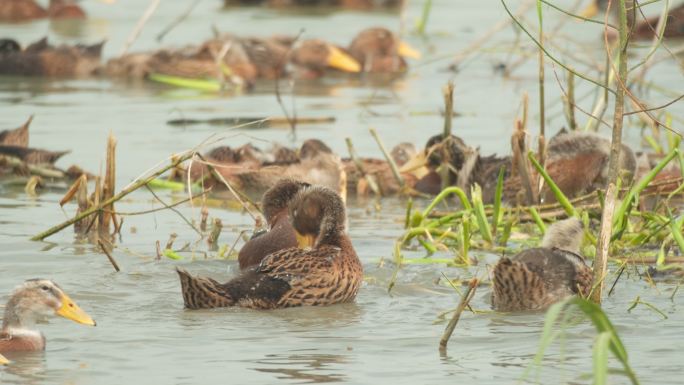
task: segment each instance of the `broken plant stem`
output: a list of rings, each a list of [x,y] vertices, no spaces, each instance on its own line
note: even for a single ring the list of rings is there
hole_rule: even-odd
[[[439,344],[439,348],[440,352],[445,353],[448,342],[458,322],[463,311],[466,307],[474,295],[477,287],[478,281],[475,277],[470,281],[468,289],[462,297],[460,302],[452,318],[448,324],[442,337]]]
[[[618,0],[619,8],[619,33],[620,37],[618,55],[619,53],[618,76],[615,105],[614,119],[609,162],[608,187],[606,191],[606,200],[602,216],[602,221],[594,266],[593,284],[594,288],[591,298],[595,303],[600,304],[604,285],[604,278],[606,274],[608,253],[612,232],[612,227],[615,203],[617,196],[615,185],[617,181],[620,164],[621,142],[625,100],[627,73],[627,55],[628,39],[627,14],[625,0]]]
[[[168,170],[189,159],[195,154],[193,152],[189,152],[179,157],[175,161],[153,173],[146,178],[140,179],[130,185],[112,197],[104,201],[94,205],[90,208],[81,212],[72,218],[32,237],[31,240],[36,241],[40,241],[58,232],[80,220],[89,216],[94,213],[102,211],[106,207],[118,201],[132,192],[145,185]]]
[[[381,194],[375,179],[373,175],[368,174],[363,166],[363,164],[355,152],[351,138],[344,138],[347,145],[349,154],[356,167],[361,174],[363,179],[364,177],[368,183],[368,185],[376,196],[381,196]]]
[[[114,268],[116,272],[120,272],[120,268],[108,249],[107,248],[102,241],[102,240],[98,239],[98,244],[103,252],[107,257],[110,262]]]
[[[399,169],[393,159],[390,155],[382,142],[379,137],[375,129],[373,128],[369,128],[369,131],[377,143],[383,155],[389,164],[391,168],[392,173],[394,177],[397,181],[399,185],[403,188],[405,187],[405,182],[399,171]]]

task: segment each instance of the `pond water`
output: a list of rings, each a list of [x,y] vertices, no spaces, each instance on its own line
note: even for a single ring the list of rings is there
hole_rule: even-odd
[[[461,383],[496,384],[517,382],[536,353],[543,324],[543,314],[506,315],[494,313],[464,314],[444,356],[436,349],[446,323],[436,322],[439,314],[455,307],[461,297],[439,280],[443,273],[452,278],[486,275],[486,262],[467,270],[436,265],[403,266],[392,294],[386,292],[394,267],[390,261],[395,239],[402,233],[405,202],[395,197],[378,202],[350,200],[349,232],[365,268],[366,281],[355,304],[265,312],[239,309],[184,311],[175,266],[224,281],[237,272],[236,262],[187,255],[183,261],[155,260],[155,241],[165,243],[171,233],[178,233],[177,245],[198,240],[195,233],[172,211],[127,217],[114,256],[123,270],[117,274],[98,248],[74,236],[70,228],[38,243],[28,238],[73,214],[74,206],[58,207],[63,190],[44,191],[37,197],[27,197],[22,188],[0,186],[0,298],[28,277],[54,278],[99,324],[92,329],[58,319],[40,326],[48,338],[47,352],[16,357],[12,366],[0,368],[0,381],[5,384],[97,384],[128,383],[164,384],[275,383]],[[293,92],[284,82],[285,105],[295,105],[299,116],[336,117],[334,123],[299,126],[294,142],[287,128],[232,128],[203,125],[180,128],[166,125],[173,118],[254,117],[283,116],[271,83],[259,84],[252,93],[220,95],[176,90],[157,85],[91,80],[0,79],[0,128],[16,127],[33,113],[31,146],[72,152],[58,162],[59,167],[76,163],[95,173],[103,166],[106,136],[112,131],[118,139],[117,184],[121,187],[173,153],[189,149],[216,133],[228,144],[281,142],[296,145],[310,137],[320,138],[341,154],[346,154],[344,137],[352,137],[361,156],[381,156],[367,128],[375,127],[388,147],[406,140],[422,147],[428,136],[441,130],[442,87],[450,78],[456,83],[454,132],[470,143],[479,145],[483,153],[507,153],[514,119],[520,113],[522,93],[530,93],[531,119],[536,122],[537,56],[525,36],[508,26],[461,63],[456,73],[445,70],[451,58],[507,16],[499,1],[434,0],[425,38],[409,34],[406,39],[424,53],[422,61],[412,61],[409,74],[391,83],[336,78],[313,82],[296,81]],[[621,279],[603,307],[619,329],[636,373],[644,383],[669,384],[681,382],[684,319],[682,294],[671,297],[677,283],[660,283],[654,288],[632,273]],[[211,37],[211,27],[244,35],[300,32],[344,44],[366,26],[399,27],[398,13],[330,10],[287,11],[258,8],[222,8],[219,0],[204,0],[161,44],[178,46]],[[105,57],[116,56],[147,5],[145,0],[119,0],[113,4],[82,2],[92,18],[78,23],[40,22],[0,26],[0,36],[14,37],[24,44],[46,35],[56,42],[94,42],[106,39]],[[563,341],[550,350],[538,377],[535,371],[523,382],[556,383],[590,383],[593,326],[578,321],[570,326]],[[600,27],[569,20],[554,34],[552,51],[562,60],[581,60],[603,65]],[[650,105],[662,104],[684,88],[681,67],[673,60],[664,60],[649,71],[646,78],[665,90],[647,93]],[[159,47],[154,37],[193,2],[164,1],[132,47],[132,51]],[[555,70],[563,80],[562,68],[548,64],[546,82],[549,128],[552,134],[565,124]],[[220,244],[232,244],[241,231],[252,229],[253,221],[245,213],[212,207],[209,214],[224,221]],[[119,211],[137,211],[159,206],[148,192],[137,191],[118,204]],[[579,104],[590,111],[595,93],[590,85],[578,81]],[[422,1],[409,1],[405,24],[410,30],[422,11]],[[488,310],[488,286],[480,287],[472,304],[475,309]],[[641,145],[636,120],[631,120],[624,139],[635,147]],[[550,31],[562,22],[559,14],[546,7],[545,26]],[[662,310],[667,320],[643,305],[627,312],[636,296]],[[683,102],[671,106],[675,127],[682,127]],[[198,219],[201,210],[185,205],[178,209],[188,217]],[[598,78],[598,70],[573,62],[578,69]],[[514,70],[508,77],[496,71],[503,63]],[[161,191],[163,200],[180,199],[183,195]],[[528,25],[537,19],[533,11],[525,14]],[[628,381],[617,376],[614,384]]]

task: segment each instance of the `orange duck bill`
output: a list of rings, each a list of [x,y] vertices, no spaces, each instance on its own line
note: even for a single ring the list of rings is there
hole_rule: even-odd
[[[398,47],[397,51],[400,56],[415,59],[417,60],[421,58],[421,52],[417,50],[412,47],[407,43],[403,41],[400,41]]]
[[[60,308],[56,310],[56,314],[60,316],[78,323],[92,326],[96,326],[96,322],[84,311],[67,295],[63,292],[60,299],[62,304]]]

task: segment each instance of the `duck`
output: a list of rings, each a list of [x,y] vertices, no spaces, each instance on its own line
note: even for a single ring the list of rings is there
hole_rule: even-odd
[[[33,119],[33,116],[30,116],[28,120],[18,128],[0,131],[0,145],[4,145],[20,147],[28,147],[29,143],[29,127]]]
[[[3,0],[0,4],[0,21],[11,22],[22,22],[47,18],[57,18],[61,19],[70,18],[77,18],[79,19],[87,17],[82,8],[77,5],[73,0],[50,0],[47,10],[32,0]]]
[[[290,63],[296,70],[298,76],[305,78],[318,78],[328,70],[336,70],[355,73],[360,71],[360,64],[338,47],[319,39],[309,39],[299,42],[281,37],[263,38],[242,38],[231,35],[224,35],[206,41],[198,47],[192,46],[176,50],[162,50],[150,53],[134,53],[110,60],[106,66],[106,73],[111,76],[143,78],[155,74],[192,78],[227,78],[233,82],[251,88],[258,79],[274,80],[288,75],[287,67]]]
[[[46,340],[43,334],[33,328],[36,322],[47,316],[54,314],[81,324],[92,326],[96,326],[96,322],[71,299],[54,281],[46,279],[29,279],[20,285],[12,292],[5,308],[2,326],[0,330],[0,354],[4,354],[16,352],[40,351],[45,350]]]
[[[580,220],[572,217],[549,226],[543,239],[541,247],[526,249],[511,257],[502,257],[493,268],[493,288],[491,296],[492,308],[497,311],[512,312],[542,310],[572,295],[588,296],[592,287],[592,271],[579,252],[583,236],[583,227]]]
[[[47,165],[51,166],[60,158],[71,151],[58,151],[60,152],[25,147],[4,145],[0,145],[0,156],[7,156],[16,158],[27,164],[34,165]]]
[[[259,265],[244,271],[230,281],[222,284],[210,278],[196,277],[177,267],[185,309],[201,309],[236,306],[257,309],[272,309],[305,306],[322,306],[353,301],[358,293],[363,277],[363,268],[345,228],[346,216],[344,202],[337,192],[322,186],[310,186],[298,192],[289,207],[289,215],[300,247],[290,248],[273,253],[264,258]]]
[[[261,201],[261,207],[268,229],[264,231],[257,232],[245,244],[238,253],[238,261],[240,269],[245,269],[259,264],[266,256],[278,251],[289,248],[297,247],[296,233],[291,223],[288,209],[291,202],[298,192],[311,186],[310,184],[292,179],[284,178],[279,181],[264,194]]]
[[[592,133],[562,130],[548,141],[545,170],[569,199],[607,187],[608,182],[608,171],[610,151],[610,140]],[[470,188],[475,182],[482,187],[483,199],[485,203],[493,202],[499,171],[504,167],[504,181],[503,200],[513,204],[523,187],[521,178],[512,171],[512,157],[495,155],[483,156],[479,154],[479,149],[470,147],[460,138],[453,135],[446,143],[447,149],[446,154],[450,157],[449,166],[449,185],[461,187],[466,193],[470,193]],[[422,154],[418,157],[411,160],[403,169],[426,165],[427,173],[418,179],[413,187],[418,192],[434,195],[441,191],[442,141],[443,135],[439,134],[429,139]],[[624,185],[632,182],[636,168],[636,157],[630,147],[623,143],[620,155],[620,167]],[[541,201],[545,203],[552,203],[556,201],[554,193],[545,185],[540,195]],[[535,180],[539,175],[534,171],[530,173]]]
[[[91,45],[68,45],[52,46],[45,37],[31,44],[22,50],[20,45],[15,41],[6,38],[0,46],[0,75],[56,77],[85,77],[94,75],[99,71],[101,66],[100,60],[104,42]]]
[[[357,34],[347,48],[348,53],[361,65],[363,72],[368,73],[384,73],[405,72],[407,68],[406,58],[419,59],[420,53],[405,42],[401,40],[398,36],[388,29],[380,27],[371,27],[363,30]]]
[[[647,17],[644,21],[641,17],[641,12],[634,12],[634,1],[626,0],[627,14],[627,21],[630,31],[630,39],[643,40],[650,40],[657,36],[656,31],[660,16]],[[669,9],[667,16],[667,20],[663,35],[664,38],[677,38],[684,37],[684,3]],[[589,5],[580,15],[586,18],[591,18],[601,11],[606,11],[608,4],[608,0],[593,0]],[[611,13],[615,16],[618,10],[617,4],[615,1],[611,7]],[[616,36],[613,32],[609,37],[616,38]]]
[[[344,166],[341,160],[325,143],[317,139],[308,139],[303,142],[299,150],[299,156],[297,162],[265,164],[258,168],[246,169],[216,169],[219,173],[232,183],[235,188],[251,196],[257,196],[262,194],[283,178],[289,178],[315,185],[322,185],[335,191],[346,199],[347,178]]]

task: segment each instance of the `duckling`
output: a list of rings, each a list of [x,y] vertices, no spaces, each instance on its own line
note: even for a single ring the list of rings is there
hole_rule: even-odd
[[[100,60],[103,43],[91,45],[77,45],[73,46],[63,45],[55,47],[48,43],[47,38],[43,38],[22,50],[7,49],[0,52],[0,75],[60,77],[82,77],[94,75],[100,69]]]
[[[659,20],[659,16],[653,16],[637,22],[642,17],[640,12],[635,12],[634,1],[628,0],[625,3],[627,10],[627,21],[630,32],[630,39],[645,40],[653,39],[656,35]],[[684,3],[670,9],[667,15],[667,20],[663,34],[663,38],[678,38],[684,36]],[[605,11],[608,6],[608,0],[593,0],[590,4],[581,14],[583,17],[590,18],[594,16],[600,11]],[[618,7],[615,1],[611,7],[612,16],[616,16],[618,11]],[[608,37],[613,38],[617,37],[613,32]]]
[[[268,226],[268,230],[257,233],[243,246],[238,255],[240,270],[259,264],[263,258],[272,253],[297,246],[297,239],[288,214],[289,204],[299,191],[310,186],[310,184],[290,179],[281,179],[263,195],[261,202],[262,211]]]
[[[8,156],[20,159],[27,164],[36,165],[42,164],[45,165],[52,165],[61,157],[70,152],[71,151],[64,151],[58,152],[24,147],[0,145],[0,156]]]
[[[270,254],[257,266],[246,270],[237,277],[224,284],[209,278],[194,277],[185,271],[178,268],[185,308],[192,309],[238,306],[259,309],[270,309],[300,306],[320,306],[353,301],[361,285],[363,274],[362,265],[345,230],[345,206],[340,196],[330,189],[320,186],[313,186],[300,190],[290,204],[289,214],[301,248],[290,248]]]
[[[569,218],[549,226],[541,247],[524,250],[510,258],[502,257],[493,269],[492,308],[498,311],[516,311],[541,310],[569,296],[576,295],[588,296],[592,286],[592,272],[585,262],[579,251],[583,235],[583,224],[576,218]]]
[[[405,72],[407,68],[406,58],[420,59],[420,53],[414,49],[389,30],[385,28],[380,28],[376,27],[363,30],[354,38],[348,48],[348,52],[361,65],[363,72],[377,73],[398,72]]]
[[[20,127],[15,129],[7,130],[0,131],[0,145],[4,145],[22,147],[28,147],[29,143],[29,127],[34,116],[30,116],[28,120]]]
[[[30,279],[17,287],[11,295],[5,309],[2,327],[0,331],[0,353],[27,351],[40,351],[45,349],[45,336],[40,332],[33,329],[36,322],[44,317],[54,314],[85,325],[96,326],[95,321],[85,312],[53,281],[45,279]]]

